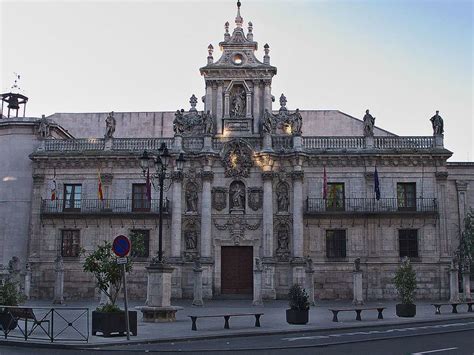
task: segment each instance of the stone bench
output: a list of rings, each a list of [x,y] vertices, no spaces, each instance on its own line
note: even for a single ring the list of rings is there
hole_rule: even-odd
[[[441,314],[440,308],[441,310],[441,306],[450,305],[452,306],[452,313],[458,313],[457,308],[458,305],[462,305],[464,304],[468,306],[468,308],[467,312],[473,312],[472,306],[474,303],[474,301],[470,302],[469,301],[467,302],[455,302],[439,303],[435,303],[431,304],[435,307],[435,314],[439,315],[440,314]]]
[[[260,317],[265,313],[223,313],[225,314],[203,315],[188,315],[188,317],[190,317],[192,321],[192,330],[196,331],[197,329],[196,322],[198,318],[211,318],[224,317],[225,322],[224,327],[224,329],[230,329],[229,325],[229,321],[230,317],[251,316],[255,316],[255,327],[260,327]]]
[[[333,322],[338,322],[338,318],[337,317],[339,312],[344,312],[355,311],[356,313],[356,320],[361,321],[361,312],[364,310],[377,310],[378,312],[378,319],[383,319],[383,315],[382,313],[385,308],[386,307],[356,307],[352,308],[347,308],[329,309],[333,314]]]

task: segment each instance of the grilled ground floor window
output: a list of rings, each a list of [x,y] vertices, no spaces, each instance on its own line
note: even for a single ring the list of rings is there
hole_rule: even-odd
[[[133,257],[144,258],[150,257],[149,256],[150,230],[132,230],[130,233],[132,244],[132,250],[131,252]],[[133,248],[135,244],[136,248]]]
[[[78,257],[80,253],[80,230],[62,230],[61,234],[61,253],[62,257]]]
[[[346,258],[346,230],[334,229],[336,230],[326,230],[326,256],[329,258]]]
[[[418,231],[415,229],[400,229],[399,232],[399,253],[400,257],[418,258]]]

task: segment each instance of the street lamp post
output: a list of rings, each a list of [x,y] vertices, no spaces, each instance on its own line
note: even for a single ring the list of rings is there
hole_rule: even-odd
[[[147,179],[147,196],[150,201],[151,189],[151,184],[150,179],[158,179],[159,197],[159,226],[158,235],[159,239],[158,248],[158,259],[153,259],[152,263],[163,263],[162,237],[163,229],[162,231],[163,211],[163,201],[164,181],[167,177],[167,169],[170,162],[171,156],[164,142],[162,143],[159,149],[159,153],[156,157],[149,156],[148,152],[145,150],[140,158],[140,165],[142,169],[143,176]],[[176,160],[176,166],[178,171],[182,170],[185,160],[183,154],[181,152]],[[155,173],[150,174],[150,168],[152,168],[155,167],[156,171]]]

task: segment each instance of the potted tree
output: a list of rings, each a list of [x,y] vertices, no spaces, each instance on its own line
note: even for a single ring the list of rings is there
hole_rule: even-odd
[[[0,306],[17,306],[25,301],[26,297],[20,292],[18,286],[14,281],[7,280],[1,285],[0,283]],[[14,329],[17,325],[17,320],[12,316],[11,311],[9,311],[8,307],[2,307],[0,310],[0,325],[4,332]]]
[[[398,317],[414,317],[416,314],[416,306],[413,302],[416,288],[417,284],[416,279],[416,274],[407,256],[402,261],[400,266],[396,273],[394,278],[395,286],[401,299],[401,303],[396,305],[396,313]]]
[[[305,290],[300,285],[294,284],[290,289],[288,294],[289,298],[289,303],[290,309],[286,309],[286,319],[289,324],[304,324],[308,323],[309,317],[309,298]]]
[[[112,251],[112,246],[110,242],[106,241],[87,256],[83,265],[83,270],[94,275],[97,286],[107,297],[107,304],[98,307],[92,313],[92,335],[96,335],[100,331],[105,337],[109,336],[113,333],[118,333],[122,336],[126,331],[125,312],[116,305],[117,298],[123,285],[122,278],[122,266],[116,263],[116,257]],[[137,311],[128,311],[129,315],[129,319],[130,331],[133,335],[137,335]],[[143,247],[142,241],[136,236],[132,234],[131,239],[132,247],[135,251]],[[133,255],[129,257],[125,268],[126,272],[132,271]]]

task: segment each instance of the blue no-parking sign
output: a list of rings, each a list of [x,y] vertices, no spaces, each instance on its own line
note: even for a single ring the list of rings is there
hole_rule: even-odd
[[[112,247],[113,252],[119,257],[125,257],[130,251],[131,245],[130,241],[127,237],[123,235],[119,235],[114,239]]]

